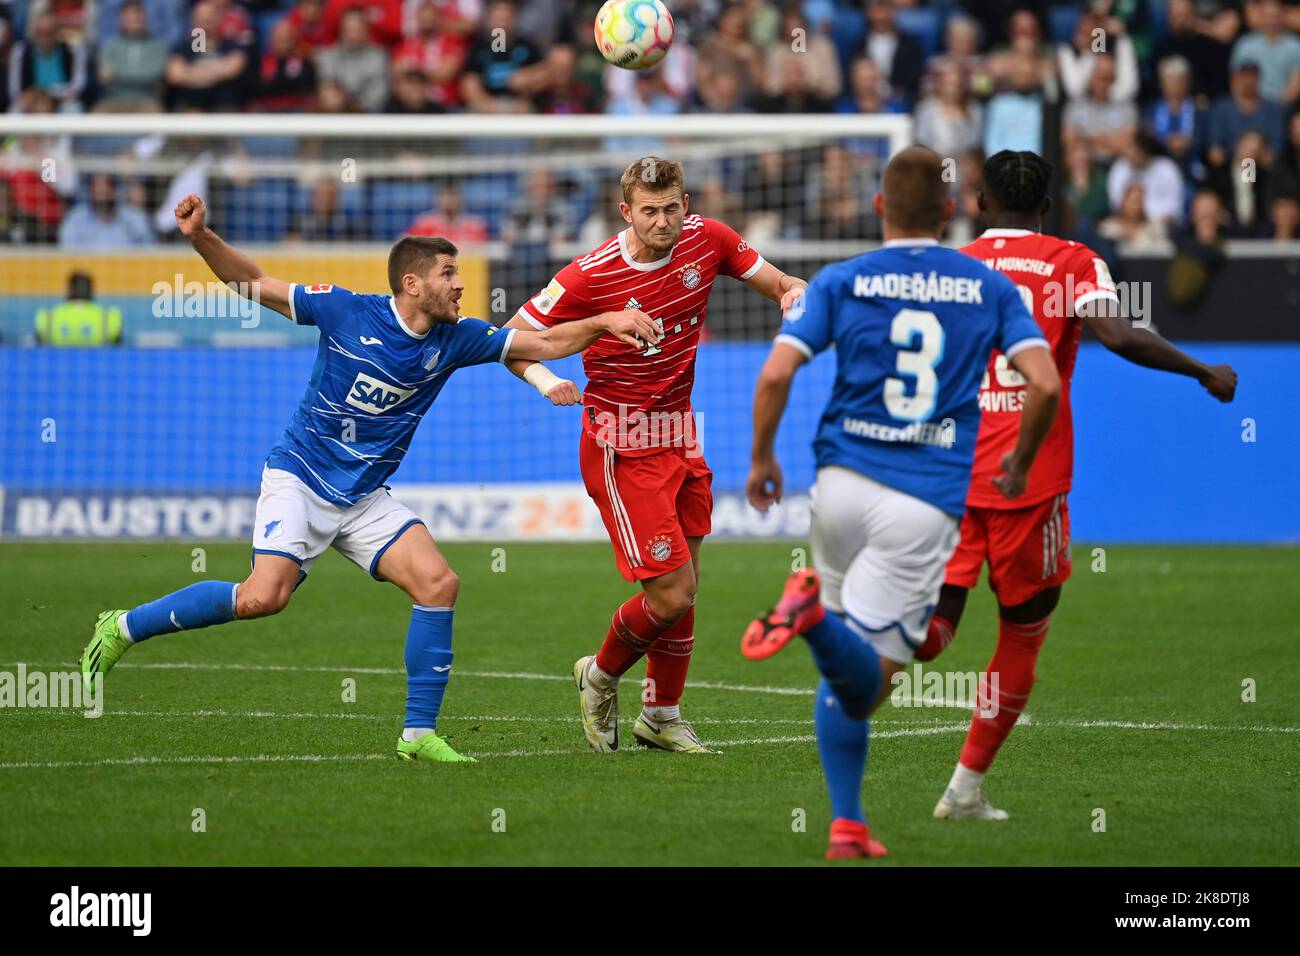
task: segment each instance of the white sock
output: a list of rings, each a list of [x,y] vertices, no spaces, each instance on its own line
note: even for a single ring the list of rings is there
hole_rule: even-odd
[[[126,638],[129,642],[134,643],[134,640],[131,636],[127,624],[127,614],[124,612],[118,615],[117,622],[116,622],[119,630]]]
[[[654,721],[659,722],[666,722],[676,720],[680,718],[680,705],[660,706],[644,705],[643,710],[645,716]]]
[[[958,802],[968,802],[973,799],[980,788],[985,773],[972,770],[959,762],[956,768],[948,786]]]
[[[594,656],[589,663],[587,670],[587,678],[590,683],[606,688],[617,685],[620,679],[617,676],[609,674],[601,669],[596,662],[596,658]]]
[[[403,740],[407,742],[414,742],[427,735],[435,733],[433,728],[405,728],[403,732]]]

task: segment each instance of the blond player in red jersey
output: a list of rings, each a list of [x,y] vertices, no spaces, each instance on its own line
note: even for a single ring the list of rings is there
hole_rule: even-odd
[[[1049,341],[1062,383],[1066,383],[1056,420],[1028,474],[1025,494],[1011,502],[1000,495],[994,482],[1016,441],[1023,395],[1023,381],[999,353],[991,359],[979,397],[982,414],[971,484],[957,548],[948,564],[939,602],[916,660],[932,660],[951,641],[983,563],[989,564],[989,583],[1000,605],[997,647],[987,669],[982,688],[997,688],[997,699],[981,701],[949,785],[934,810],[935,818],[1007,820],[1008,813],[991,805],[982,790],[982,780],[1025,705],[1034,681],[1036,660],[1071,565],[1067,498],[1073,472],[1073,434],[1068,385],[1074,368],[1083,323],[1087,325],[1107,349],[1136,364],[1192,377],[1220,402],[1232,401],[1237,375],[1228,365],[1206,366],[1154,333],[1134,326],[1122,314],[1116,287],[1103,260],[1084,245],[1041,234],[1042,217],[1049,209],[1050,164],[1032,152],[1001,151],[985,162],[979,205],[990,228],[962,251],[1010,277]]]
[[[601,648],[573,664],[584,733],[592,748],[603,753],[619,749],[617,682],[639,658],[647,656],[647,688],[633,732],[639,744],[676,752],[706,751],[679,707],[694,643],[694,604],[698,585],[700,544],[711,529],[712,475],[702,455],[690,401],[697,350],[714,279],[720,275],[735,277],[780,305],[783,313],[807,284],[768,263],[726,224],[689,213],[681,164],[649,156],[630,164],[622,174],[620,213],[630,226],[564,268],[510,320],[507,327],[543,329],[607,311],[607,304],[648,314],[662,331],[662,339],[637,350],[605,336],[582,353],[588,381],[585,396],[538,363],[512,362],[509,367],[558,405],[585,401],[579,460],[587,492],[600,510],[621,574],[644,589],[617,608]]]

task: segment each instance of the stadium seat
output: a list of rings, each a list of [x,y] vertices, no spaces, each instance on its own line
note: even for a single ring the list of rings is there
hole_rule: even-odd
[[[602,193],[599,178],[590,169],[575,168],[564,170],[560,177],[562,185],[566,190],[566,199],[573,212],[575,225],[580,225],[590,216],[597,203],[604,200],[607,191]]]
[[[434,206],[437,192],[433,184],[428,182],[388,181],[373,183],[369,189],[369,233],[371,238],[377,241],[391,241],[404,232],[414,219]]]
[[[255,181],[248,185],[232,185],[226,190],[225,202],[228,213],[222,217],[223,230],[230,242],[275,242],[281,239],[289,226],[295,189],[294,180],[287,178],[268,178]]]
[[[139,136],[107,136],[89,136],[77,137],[74,148],[76,152],[89,155],[108,157],[121,155],[130,153],[135,143],[139,140]]]
[[[518,196],[518,179],[513,173],[493,173],[469,178],[461,184],[462,200],[466,212],[482,217],[488,224],[490,235],[494,238],[498,236],[513,197]]]
[[[898,28],[918,40],[927,59],[940,52],[945,17],[940,11],[930,8],[898,8],[895,15]]]
[[[365,188],[359,184],[350,184],[342,186],[339,192],[339,203],[345,215],[360,219],[365,207]],[[312,189],[311,182],[300,184],[297,193],[295,207],[297,212],[305,212],[310,204]]]
[[[866,20],[861,8],[848,9],[836,12],[833,22],[831,37],[835,45],[846,76],[852,61],[865,52]]]
[[[1168,29],[1167,24],[1166,5],[1164,0],[1147,0],[1148,11],[1152,29],[1152,37],[1157,42],[1166,36]]]
[[[1075,6],[1055,6],[1049,10],[1049,37],[1052,41],[1060,43],[1068,43],[1072,38],[1078,23],[1081,11]]]
[[[357,228],[358,232],[363,232],[362,225],[365,221],[365,188],[359,184],[343,185],[339,191],[339,205],[345,219],[349,225]],[[313,187],[309,182],[299,185],[294,205],[294,212],[298,215],[304,215],[310,210]],[[386,239],[393,239],[389,235]]]
[[[298,155],[299,140],[294,137],[249,136],[241,138],[241,144],[250,158],[283,159],[292,158]]]
[[[269,47],[271,31],[278,22],[286,16],[285,11],[274,9],[256,13],[253,18],[253,26],[258,37],[260,54],[265,54]]]

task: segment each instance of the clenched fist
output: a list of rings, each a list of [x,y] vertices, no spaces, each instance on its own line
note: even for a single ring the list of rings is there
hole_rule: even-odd
[[[572,381],[562,380],[546,392],[546,397],[556,406],[570,406],[582,403],[583,398],[582,393]]]
[[[191,238],[205,227],[206,221],[206,207],[203,199],[193,193],[183,198],[176,206],[174,212],[179,229],[185,237]]]

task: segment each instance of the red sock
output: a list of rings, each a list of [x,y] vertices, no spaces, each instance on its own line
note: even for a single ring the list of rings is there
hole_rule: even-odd
[[[955,628],[948,620],[936,614],[932,616],[928,627],[926,639],[914,655],[917,661],[926,662],[933,660],[951,643],[955,634]]]
[[[1000,619],[997,646],[985,672],[978,706],[987,711],[996,703],[997,713],[989,718],[977,711],[959,758],[961,764],[976,772],[987,772],[1000,747],[1011,731],[1026,704],[1035,679],[1035,666],[1039,651],[1047,633],[1049,617],[1030,624],[1015,624]]]
[[[597,666],[604,672],[613,676],[621,676],[643,655],[667,626],[657,618],[649,608],[644,592],[640,592],[629,599],[615,611],[605,641],[596,656]]]
[[[664,630],[647,652],[647,677],[648,685],[645,702],[652,706],[670,706],[678,704],[683,692],[694,644],[694,607],[692,606],[679,620]]]

